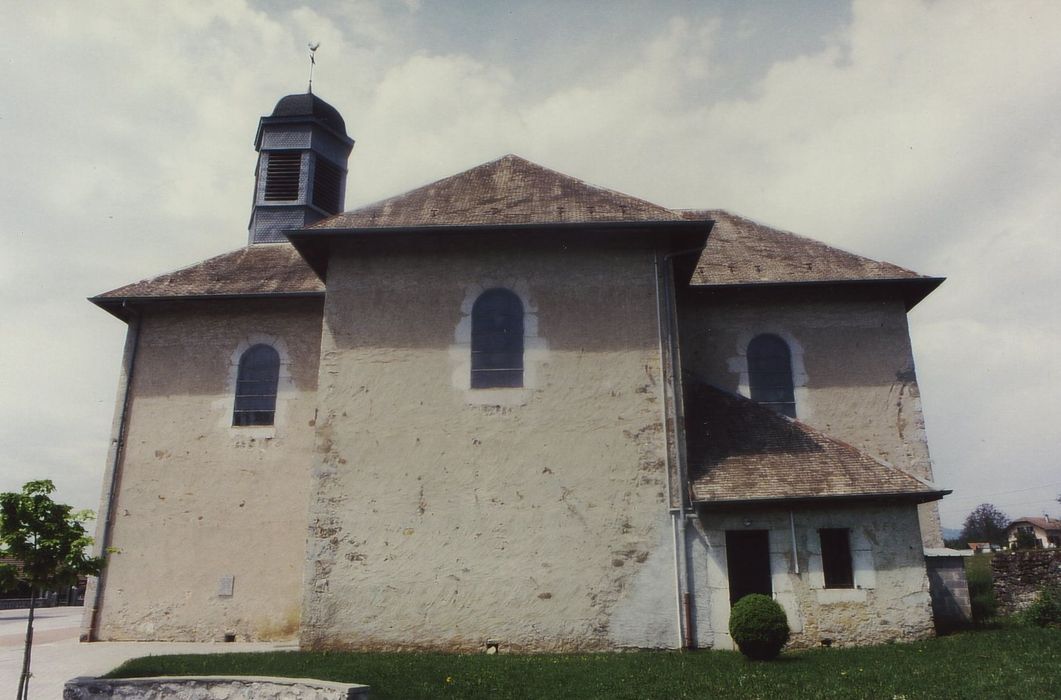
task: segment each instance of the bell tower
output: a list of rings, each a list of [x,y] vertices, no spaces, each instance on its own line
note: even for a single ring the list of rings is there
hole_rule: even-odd
[[[282,231],[305,227],[328,216],[342,212],[344,205],[348,159],[355,141],[347,135],[344,121],[336,109],[312,93],[288,95],[277,103],[271,115],[260,118],[254,146],[259,154],[255,175],[256,182],[253,207],[249,227],[249,244],[280,242],[286,240]]]

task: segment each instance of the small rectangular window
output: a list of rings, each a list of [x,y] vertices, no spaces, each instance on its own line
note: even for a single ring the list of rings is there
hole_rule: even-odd
[[[849,530],[838,528],[819,529],[825,588],[853,588],[854,586]]]

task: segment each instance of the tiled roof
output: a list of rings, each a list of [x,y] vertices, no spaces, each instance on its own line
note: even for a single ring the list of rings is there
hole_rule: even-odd
[[[503,157],[408,192],[316,223],[308,230],[327,229],[399,228],[450,226],[631,222],[679,221],[687,218],[680,213],[634,197],[596,186],[509,154]]]
[[[579,224],[649,224],[665,222],[716,221],[691,281],[694,286],[713,287],[753,284],[861,281],[900,283],[909,308],[941,282],[893,265],[870,260],[797,235],[772,229],[721,210],[676,211],[615,191],[597,187],[511,154],[389,199],[326,219],[296,234],[299,245],[323,274],[324,265],[312,248],[320,242],[315,233],[338,233],[351,230],[432,229],[438,227]],[[123,300],[323,293],[324,288],[313,269],[292,245],[284,243],[252,245],[179,270],[115,289],[93,298],[94,303],[112,309]]]
[[[934,486],[796,420],[789,419],[751,400],[702,384],[688,387],[686,395],[686,430],[688,447],[690,491],[694,501],[715,503],[836,498],[900,497],[921,501],[935,500],[945,493]]]
[[[105,307],[110,303],[134,299],[169,299],[195,297],[264,296],[299,294],[323,294],[324,286],[315,274],[290,244],[256,244],[214,257],[182,269],[121,287],[93,297],[91,301]]]
[[[722,210],[684,210],[682,214],[693,219],[711,218],[716,222],[693,277],[693,284],[714,286],[771,283],[913,279],[932,280],[919,274],[892,264],[868,259],[802,236],[772,228]]]
[[[1047,531],[1061,531],[1061,520],[1054,518],[1048,519],[1044,517],[1023,517],[1010,521],[1009,528],[1019,523],[1027,523],[1038,527]]]

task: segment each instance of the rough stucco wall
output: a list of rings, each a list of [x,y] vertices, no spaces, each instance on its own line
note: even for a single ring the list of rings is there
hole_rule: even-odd
[[[297,631],[303,555],[320,336],[321,302],[312,300],[185,305],[144,315],[136,362],[126,451],[120,470],[120,489],[114,506],[113,553],[106,572],[99,636],[100,640],[219,640],[228,632],[242,639],[290,637]],[[240,347],[271,338],[284,348],[276,427],[233,428],[231,424],[234,366]],[[233,596],[218,595],[220,578],[234,576]]]
[[[776,298],[739,301],[728,298],[703,296],[687,300],[680,308],[681,338],[684,369],[721,388],[748,396],[746,352],[748,342],[759,333],[776,333],[789,343],[793,356],[797,418],[890,464],[932,481],[932,470],[903,301],[792,299],[780,292]],[[920,506],[922,540],[926,547],[942,547],[942,537],[936,504]]]
[[[791,519],[787,510],[751,510],[720,513],[705,509],[700,516],[700,533],[710,568],[707,584],[697,589],[697,600],[709,606],[714,648],[734,648],[728,632],[730,604],[727,559],[740,554],[727,552],[725,533],[729,530],[768,530],[773,594],[786,612],[792,632],[791,647],[817,647],[824,639],[841,646],[915,640],[933,634],[929,584],[919,538],[917,513],[914,506],[853,505],[793,511],[797,558],[800,574],[794,573]],[[824,589],[818,528],[849,528],[855,584],[854,589]]]
[[[667,537],[662,407],[652,254],[647,250],[540,250],[526,245],[510,250],[496,246],[467,255],[455,247],[428,254],[333,255],[325,311],[302,644],[311,647],[479,649],[492,642],[502,649],[549,650],[674,646],[673,553]],[[463,360],[462,311],[470,291],[495,285],[516,289],[537,317],[534,386],[498,393],[494,402],[483,402],[456,374]]]

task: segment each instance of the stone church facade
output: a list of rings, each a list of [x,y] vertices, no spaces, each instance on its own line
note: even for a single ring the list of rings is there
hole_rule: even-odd
[[[260,153],[249,243],[236,251],[99,295],[91,300],[129,325],[96,541],[116,552],[87,595],[84,637],[105,640],[299,639],[304,648],[512,650],[727,647],[730,603],[749,591],[772,594],[786,609],[797,646],[917,639],[933,631],[923,548],[942,544],[935,502],[946,493],[933,484],[905,313],[942,281],[858,256],[718,210],[677,211],[594,186],[510,155],[374,205],[342,212],[350,139],[335,108],[309,94],[285,97],[261,123],[255,143]]]

